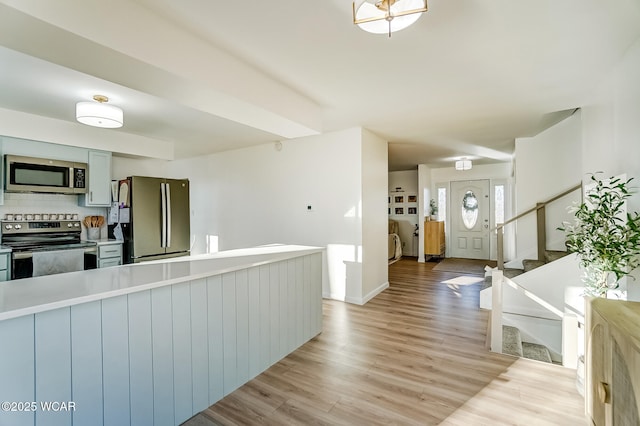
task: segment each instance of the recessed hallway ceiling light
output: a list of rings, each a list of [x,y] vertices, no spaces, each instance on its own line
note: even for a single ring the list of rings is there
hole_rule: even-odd
[[[471,160],[467,160],[466,158],[461,159],[463,160],[459,160],[455,162],[455,170],[464,171],[469,170],[472,168],[472,164]]]
[[[123,126],[123,110],[113,105],[107,105],[108,99],[106,96],[100,95],[94,95],[93,98],[96,102],[78,102],[76,105],[76,118],[78,122],[91,126],[105,128],[118,128]]]

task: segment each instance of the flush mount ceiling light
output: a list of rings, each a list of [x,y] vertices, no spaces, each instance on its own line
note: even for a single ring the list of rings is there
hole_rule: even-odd
[[[455,162],[455,170],[462,171],[464,171],[472,169],[472,164],[471,160],[467,160],[466,158],[461,159],[463,160],[459,160]]]
[[[392,32],[399,31],[411,25],[417,21],[423,12],[427,11],[427,0],[378,0],[376,1],[363,1],[357,9],[354,1],[353,4],[353,22],[365,31],[378,34],[383,34],[388,33],[390,38]]]
[[[111,105],[107,105],[108,99],[106,96],[100,95],[94,95],[93,98],[96,102],[78,102],[76,105],[76,118],[78,122],[95,127],[108,128],[118,128],[123,126],[123,113],[122,109]]]

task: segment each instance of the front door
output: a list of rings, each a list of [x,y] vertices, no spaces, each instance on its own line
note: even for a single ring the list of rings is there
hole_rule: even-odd
[[[474,181],[467,181],[451,182],[450,212],[451,220],[451,231],[449,257],[477,259],[489,259],[489,225],[490,213],[489,180],[476,180]]]

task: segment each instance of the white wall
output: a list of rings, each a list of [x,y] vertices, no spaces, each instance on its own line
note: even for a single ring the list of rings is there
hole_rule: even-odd
[[[112,158],[112,179],[117,180],[123,179],[130,176],[170,177],[173,178],[182,178],[185,176],[177,176],[169,175],[169,162],[164,160],[126,157],[115,155]]]
[[[516,215],[521,213],[581,182],[582,178],[581,155],[581,114],[579,110],[570,117],[533,137],[516,139],[516,165],[515,172],[516,190],[515,195]],[[574,202],[580,202],[581,198],[580,190],[573,193],[549,205],[546,212],[547,249],[566,250],[564,232],[556,230],[563,222],[572,220],[572,216],[566,208]],[[517,221],[516,255],[518,264],[524,258],[537,259],[537,242],[536,215],[533,213]]]
[[[582,133],[584,138],[581,151],[582,174],[603,170],[605,177],[626,173],[628,177],[634,177],[633,186],[640,187],[640,79],[640,38],[638,38],[612,72],[600,83],[590,99],[583,107]],[[640,271],[636,270],[634,274],[637,280],[628,280],[628,299],[633,300],[640,300]],[[628,211],[640,211],[640,193],[636,193],[630,200],[628,206]]]
[[[387,204],[388,188],[387,184],[388,158],[388,143],[367,130],[362,130],[362,242],[363,252],[362,267],[363,273],[361,299],[352,301],[361,304],[365,303],[384,289],[388,287],[388,250],[387,246],[388,234]]]
[[[398,222],[399,226],[399,234],[402,244],[402,252],[404,256],[418,256],[418,241],[413,237],[415,225],[419,223],[417,211],[415,215],[409,215],[407,209],[407,195],[414,195],[418,197],[418,170],[410,170],[408,171],[397,171],[388,173],[388,179],[389,195],[391,198],[391,213],[388,218]],[[395,215],[395,204],[393,203],[395,194],[404,196],[404,215]],[[410,204],[413,207],[418,207],[418,202]],[[399,193],[396,188],[401,188]]]
[[[623,59],[604,81],[602,81],[587,104],[583,106],[583,126],[584,142],[582,148],[582,169],[584,173],[603,171],[607,177],[624,173],[638,180],[635,184],[640,187],[640,142],[640,90],[640,82],[637,77],[640,73],[640,37],[630,48]],[[640,195],[635,195],[630,202],[630,210],[640,210]]]
[[[604,177],[624,174],[635,179],[635,186],[640,188],[640,119],[640,79],[640,37],[628,50],[626,54],[608,76],[598,84],[578,113],[533,138],[516,140],[516,152],[517,164],[516,171],[518,210],[521,211],[535,204],[537,198],[544,195],[543,188],[555,186],[559,190],[581,180],[587,184],[590,173],[602,171]],[[528,250],[535,250],[535,233],[518,225],[518,243],[519,257]],[[627,280],[628,300],[640,300],[640,270],[633,273],[637,280]],[[640,193],[635,193],[628,203],[628,211],[640,211]],[[561,218],[552,222],[548,220],[547,233],[551,226],[556,227]],[[574,271],[575,278],[579,279],[582,273]],[[572,220],[572,216],[567,214],[567,220]]]
[[[386,212],[387,182],[386,144],[359,128],[283,141],[279,151],[276,144],[263,145],[190,159],[173,161],[169,166],[168,173],[191,179],[192,238],[195,237],[194,253],[198,253],[277,243],[301,244],[327,247],[328,276],[324,284],[324,296],[358,303],[364,300],[365,290],[382,287],[387,283],[386,260]],[[382,264],[386,267],[374,266],[383,246],[384,252]],[[363,213],[368,210],[367,221],[363,224]],[[376,230],[378,222],[382,223],[381,231]],[[380,200],[369,200],[378,194]],[[368,271],[363,275],[363,262]],[[363,169],[363,159],[368,159]]]

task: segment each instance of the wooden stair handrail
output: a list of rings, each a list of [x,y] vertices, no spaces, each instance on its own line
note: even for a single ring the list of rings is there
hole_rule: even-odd
[[[490,230],[493,231],[502,228],[506,225],[515,221],[533,212],[537,211],[542,208],[546,207],[546,205],[551,203],[557,200],[582,187],[582,182],[561,193],[541,203],[539,203],[534,207],[527,210],[523,212],[501,224],[499,224],[494,228]]]

